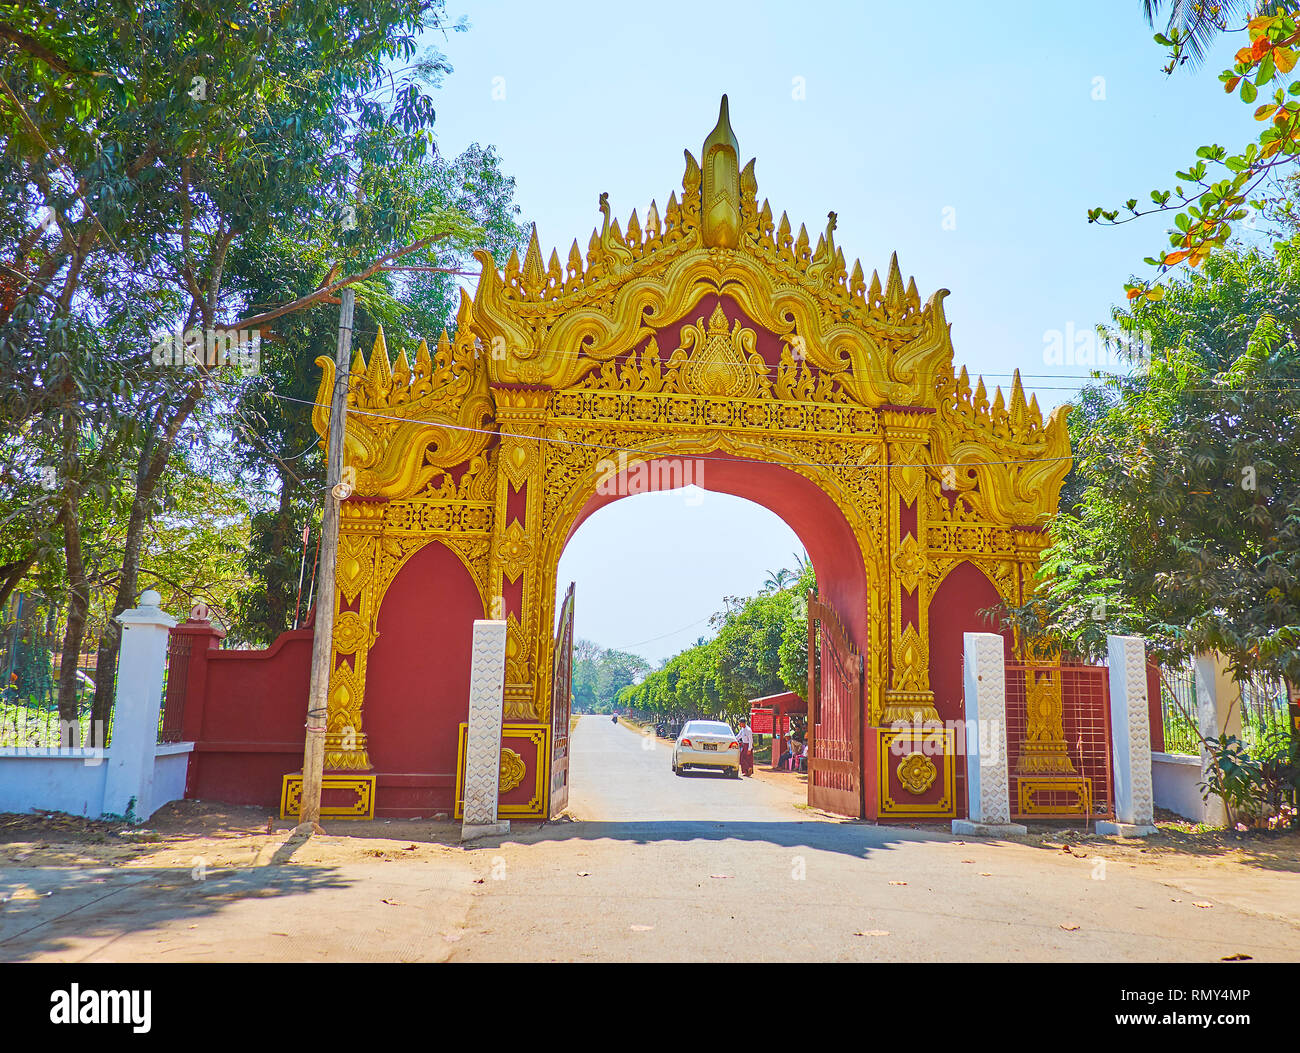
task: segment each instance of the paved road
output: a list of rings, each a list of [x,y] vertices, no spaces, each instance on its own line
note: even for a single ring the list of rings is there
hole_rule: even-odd
[[[579,818],[604,821],[647,820],[786,821],[804,817],[792,811],[792,803],[803,798],[800,783],[791,775],[789,789],[757,779],[734,779],[723,773],[693,769],[678,777],[671,772],[671,745],[612,722],[608,717],[582,717],[572,736],[570,778],[570,812]]]
[[[254,839],[249,863],[215,867],[201,880],[193,879],[188,852],[170,865],[0,867],[0,960],[121,961],[389,960],[588,961],[693,960],[1214,961],[1238,953],[1260,960],[1300,960],[1300,874],[1258,852],[1258,866],[1227,865],[1181,854],[1128,855],[1110,845],[1067,852],[1032,844],[957,839],[942,833],[832,821],[799,807],[800,794],[778,782],[671,775],[666,748],[645,749],[637,733],[592,716],[580,721],[573,736],[572,811],[580,820],[517,828],[506,837],[459,847],[450,824],[381,824],[349,836],[348,823],[331,824],[330,836],[302,844],[277,836]],[[351,851],[343,862],[331,862],[330,851]]]
[[[955,960],[1212,961],[1241,952],[1260,960],[1300,960],[1300,874],[1265,872],[1231,875],[1185,866],[1181,870],[1113,862],[1022,844],[957,839],[941,833],[831,821],[795,806],[801,796],[760,780],[672,776],[667,748],[645,749],[638,734],[597,716],[580,721],[572,739],[571,808],[580,822],[548,824],[539,831],[475,849],[484,880],[465,921],[466,938],[451,953],[451,960],[826,960]]]

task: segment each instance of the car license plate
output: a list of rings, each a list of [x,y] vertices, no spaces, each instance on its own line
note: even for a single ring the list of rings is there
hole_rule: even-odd
[[[718,747],[716,743],[703,743],[702,746],[705,751],[717,751]]]

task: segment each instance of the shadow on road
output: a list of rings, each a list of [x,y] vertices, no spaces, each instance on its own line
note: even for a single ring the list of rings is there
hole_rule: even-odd
[[[475,848],[497,847],[508,842],[532,844],[549,841],[608,840],[644,844],[663,842],[715,841],[761,842],[785,848],[799,848],[836,853],[862,858],[874,851],[885,851],[904,843],[951,842],[953,838],[946,834],[862,823],[821,821],[713,821],[693,820],[651,820],[550,822],[527,827],[516,827],[503,837],[483,839],[466,847]]]
[[[297,865],[292,867],[270,866],[205,871],[197,865],[193,868],[141,868],[87,871],[59,867],[24,869],[21,880],[15,880],[15,871],[0,872],[0,961],[21,961],[44,954],[64,952],[72,945],[71,936],[81,941],[108,941],[178,919],[193,923],[216,916],[236,901],[251,899],[291,899],[324,889],[345,889],[352,883],[328,867]]]

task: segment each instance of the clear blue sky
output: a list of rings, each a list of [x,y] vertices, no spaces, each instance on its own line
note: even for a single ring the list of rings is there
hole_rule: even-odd
[[[726,91],[743,161],[756,156],[759,194],[816,237],[831,209],[838,213],[837,243],[869,273],[897,250],[904,275],[915,275],[922,298],[943,286],[958,362],[998,383],[1018,367],[1044,408],[1069,400],[1086,368],[1044,364],[1048,333],[1086,330],[1107,319],[1129,275],[1146,272],[1141,259],[1165,244],[1159,216],[1113,230],[1087,224],[1084,211],[1169,187],[1203,142],[1240,145],[1257,134],[1250,108],[1223,92],[1217,76],[1241,42],[1226,38],[1201,70],[1168,77],[1137,0],[1016,3],[673,3],[644,4],[491,2],[469,5],[450,0],[449,12],[470,18],[470,32],[427,37],[455,66],[436,98],[440,148],[454,154],[473,141],[497,146],[526,219],[537,222],[544,249],[587,243],[604,190],[621,220],[680,189],[684,147],[697,155]],[[755,593],[769,570],[790,565],[799,540],[775,515],[738,499],[712,494],[694,506],[673,493],[617,501],[586,521],[561,563],[561,586],[578,581],[578,635],[661,659],[694,642],[724,595]]]

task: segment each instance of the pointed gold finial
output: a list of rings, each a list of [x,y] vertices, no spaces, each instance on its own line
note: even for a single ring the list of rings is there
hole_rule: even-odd
[[[723,94],[717,124],[704,143],[702,153],[701,225],[704,244],[711,247],[737,248],[740,242],[740,179],[738,142],[730,125],[728,98]]]

